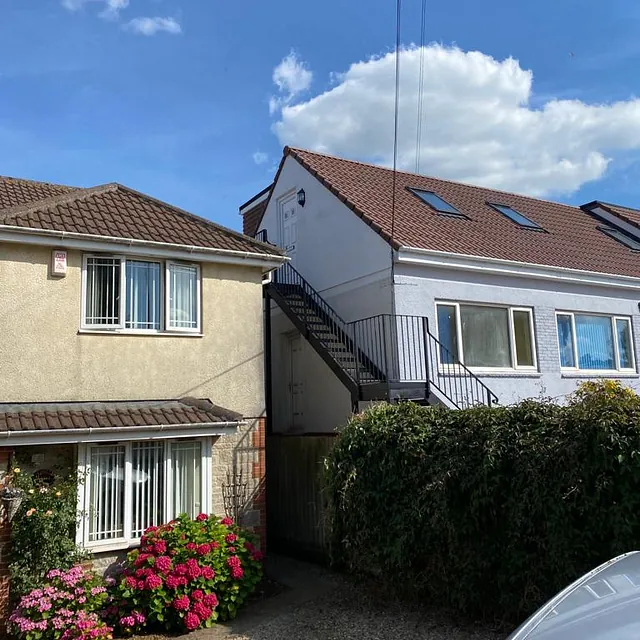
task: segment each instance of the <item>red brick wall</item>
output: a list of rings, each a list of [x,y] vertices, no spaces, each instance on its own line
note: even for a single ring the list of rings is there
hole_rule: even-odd
[[[10,535],[11,529],[3,507],[0,510],[0,636],[4,636],[6,632],[6,624],[9,614],[9,588],[10,584],[8,564],[9,564],[10,544]],[[0,448],[0,472],[5,472],[9,470],[9,466],[12,450],[8,448]]]
[[[253,465],[253,478],[258,482],[258,489],[253,500],[253,506],[255,510],[259,511],[259,525],[254,528],[255,533],[259,536],[261,549],[266,554],[266,456],[265,448],[266,430],[266,421],[265,417],[258,419],[256,427],[253,433],[253,446],[257,453],[258,460]]]

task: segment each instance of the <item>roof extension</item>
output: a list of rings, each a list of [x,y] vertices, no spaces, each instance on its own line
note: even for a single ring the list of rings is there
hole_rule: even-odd
[[[396,174],[396,203],[394,235],[391,239],[393,173],[391,169],[293,148],[285,147],[280,170],[288,156],[294,158],[387,242],[398,249],[405,247],[602,273],[640,277],[640,255],[599,230],[602,221],[578,207],[441,179],[403,172]],[[459,216],[443,215],[412,193],[410,189],[432,192],[460,212]],[[544,232],[519,225],[489,205],[503,205],[511,208],[540,227]],[[636,223],[640,227],[640,212],[625,209],[627,216],[636,215]]]

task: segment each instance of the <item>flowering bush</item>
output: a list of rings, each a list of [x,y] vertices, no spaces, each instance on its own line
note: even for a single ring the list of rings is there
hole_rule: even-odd
[[[122,605],[110,607],[110,618],[126,633],[142,630],[145,626],[170,630],[188,631],[212,626],[215,621],[233,618],[262,577],[262,554],[254,546],[249,534],[233,524],[231,519],[200,514],[194,520],[185,515],[161,527],[149,527],[141,541],[141,548],[128,554],[126,567],[121,577],[115,600]]]
[[[21,491],[24,498],[12,523],[11,534],[11,558],[10,562],[11,588],[13,596],[20,596],[41,585],[50,569],[67,569],[82,560],[84,555],[76,546],[75,535],[78,515],[77,508],[77,481],[75,477],[65,478],[53,477],[51,485],[37,481],[32,475],[23,472],[16,464],[11,473],[11,485]]]
[[[69,570],[63,571],[56,569],[49,571],[44,585],[23,596],[9,619],[8,629],[17,639],[32,640],[63,640],[101,638],[112,638],[112,629],[102,621],[100,615],[110,598],[107,590],[108,582],[93,572],[84,569],[80,566],[75,566]]]

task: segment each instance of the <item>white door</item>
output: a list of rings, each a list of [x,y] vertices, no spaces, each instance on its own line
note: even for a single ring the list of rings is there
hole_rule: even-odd
[[[302,350],[302,338],[300,334],[296,334],[289,337],[289,404],[291,413],[290,424],[292,429],[299,429],[303,428],[303,383],[301,380],[301,364],[303,355]]]
[[[282,232],[281,239],[281,245],[287,255],[294,263],[297,245],[297,205],[296,196],[294,193],[291,197],[281,203],[280,215],[281,217],[281,228]]]

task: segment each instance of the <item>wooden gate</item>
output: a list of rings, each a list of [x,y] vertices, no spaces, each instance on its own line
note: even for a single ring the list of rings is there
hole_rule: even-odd
[[[328,557],[325,527],[323,476],[323,460],[332,447],[335,438],[333,434],[311,435],[274,435],[267,436],[266,448],[267,470],[267,531],[269,548],[276,552],[299,556],[307,559],[325,561]]]

